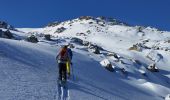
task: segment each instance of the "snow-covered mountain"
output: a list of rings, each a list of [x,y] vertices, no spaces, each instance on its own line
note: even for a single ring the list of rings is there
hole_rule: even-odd
[[[63,22],[56,22],[48,24],[45,28],[17,28],[17,30],[12,30],[8,29],[13,35],[13,39],[0,38],[0,66],[1,72],[0,78],[1,82],[0,89],[0,97],[4,100],[54,100],[54,97],[60,96],[67,100],[164,100],[169,98],[170,90],[170,38],[170,32],[160,31],[157,29],[149,27],[135,26],[130,26],[127,24],[111,18],[99,17],[96,18],[88,16],[81,16],[83,17]],[[69,42],[72,46],[73,54],[73,76],[68,82],[68,88],[65,89],[57,87],[58,68],[55,59],[55,57],[61,45],[68,44]],[[33,43],[27,42],[29,37],[31,35],[38,39],[37,43]],[[155,64],[158,72],[148,69],[150,64]],[[44,36],[51,35],[49,40]],[[6,31],[8,30],[2,27],[1,31]]]

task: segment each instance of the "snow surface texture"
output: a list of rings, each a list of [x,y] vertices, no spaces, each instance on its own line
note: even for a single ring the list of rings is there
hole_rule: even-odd
[[[1,80],[0,89],[0,98],[3,100],[75,100],[149,100],[169,100],[168,98],[170,91],[170,53],[169,46],[170,32],[165,32],[149,27],[139,31],[137,26],[135,27],[120,25],[112,25],[105,20],[97,18],[95,19],[84,20],[76,19],[69,21],[63,22],[55,26],[50,26],[43,28],[33,29],[29,28],[17,29],[23,32],[13,32],[16,36],[22,38],[19,40],[13,40],[0,38],[0,82]],[[67,88],[58,87],[57,83],[58,73],[58,69],[55,57],[60,48],[60,46],[71,42],[75,47],[73,50],[73,67],[71,79],[68,79]],[[75,37],[96,45],[104,49],[98,54],[91,52],[90,47],[70,40]],[[27,36],[35,33],[39,40],[39,43],[31,43],[24,40]],[[159,72],[150,72],[147,68],[151,63],[155,63],[159,70]],[[41,37],[42,34],[50,34],[53,36],[51,41],[48,41]],[[104,68],[107,64],[111,64],[115,71],[111,72]],[[129,50],[133,45],[137,45],[141,50]],[[55,31],[62,27],[66,29],[61,32]]]
[[[165,98],[165,100],[170,100],[170,94],[168,94]]]

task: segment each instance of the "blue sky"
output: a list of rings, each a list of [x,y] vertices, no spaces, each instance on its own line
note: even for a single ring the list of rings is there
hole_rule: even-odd
[[[0,3],[0,20],[2,20],[6,21],[16,27],[42,27],[46,25],[47,23],[55,21],[62,21],[79,17],[80,16],[86,15],[91,16],[101,16],[112,17],[127,23],[134,25],[152,26],[158,28],[162,30],[166,30],[170,31],[170,5],[170,0],[1,0]]]

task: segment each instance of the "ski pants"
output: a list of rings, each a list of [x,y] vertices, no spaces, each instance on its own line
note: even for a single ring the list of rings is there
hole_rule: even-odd
[[[65,81],[66,79],[67,81],[67,75],[66,74],[67,72],[66,67],[66,63],[59,63],[59,80],[62,80],[63,77]]]

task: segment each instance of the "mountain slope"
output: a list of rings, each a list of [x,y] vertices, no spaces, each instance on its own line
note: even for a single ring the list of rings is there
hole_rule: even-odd
[[[0,39],[1,47],[1,58],[0,62],[1,66],[1,95],[0,95],[3,100],[9,99],[13,99],[17,100],[27,98],[33,100],[52,100],[55,94],[57,95],[57,77],[58,73],[55,60],[55,56],[57,48],[49,45],[38,43],[40,44],[34,44],[23,41]],[[73,59],[74,66],[74,71],[75,79],[68,82],[68,88],[70,100],[92,100],[90,99],[103,100],[104,99],[111,100],[115,99],[120,100],[125,100],[130,98],[130,100],[135,100],[138,96],[142,100],[160,100],[159,97],[152,93],[150,89],[147,89],[152,87],[153,91],[157,91],[156,87],[159,86],[163,92],[166,93],[170,90],[162,86],[148,82],[142,81],[137,84],[129,82],[123,77],[119,74],[109,72],[100,66],[98,62],[94,59],[90,57],[88,52],[84,52],[80,50],[74,49],[74,61]],[[96,55],[91,55],[97,58]],[[78,59],[82,57],[84,59]],[[143,88],[149,86],[145,89]]]
[[[170,93],[170,61],[169,63],[170,53],[169,43],[170,36],[169,32],[160,31],[154,28],[137,26],[129,26],[119,21],[100,18],[84,17],[60,23],[56,22],[43,28],[19,28],[15,31],[9,30],[14,34],[20,38],[19,40],[15,38],[13,40],[0,38],[0,66],[1,72],[0,79],[2,84],[0,86],[0,97],[4,100],[13,99],[18,100],[27,98],[29,100],[52,100],[60,94],[68,100],[132,100],[136,100],[136,98],[143,100],[163,100],[166,95]],[[73,46],[73,76],[68,82],[68,89],[65,89],[65,94],[62,94],[63,89],[57,87],[58,70],[55,57],[61,45],[67,44],[69,43]],[[38,38],[39,42],[35,44],[27,42],[26,39],[30,35],[34,35]],[[160,72],[150,72],[147,68],[151,63],[156,63],[156,66]],[[48,33],[52,36],[50,41],[46,40],[43,36]],[[109,62],[111,70],[106,67]],[[1,29],[5,31],[7,29]]]

